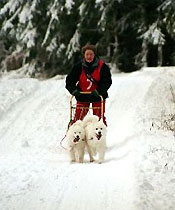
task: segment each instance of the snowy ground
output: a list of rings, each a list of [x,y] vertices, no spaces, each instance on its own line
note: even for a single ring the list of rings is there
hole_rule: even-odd
[[[81,164],[77,163],[71,165],[67,151],[60,146],[60,141],[64,137],[69,119],[69,105],[70,95],[65,89],[64,79],[52,79],[45,81],[39,81],[34,79],[24,78],[14,79],[6,76],[0,80],[0,210],[110,210],[175,210],[175,142],[174,133],[169,125],[165,124],[167,118],[175,116],[175,103],[174,99],[175,87],[175,68],[156,69],[148,69],[130,74],[119,74],[113,75],[113,84],[109,92],[110,97],[107,101],[106,114],[108,124],[107,147],[105,164],[89,163],[87,154],[85,158],[85,163]],[[171,123],[175,121],[173,117]]]

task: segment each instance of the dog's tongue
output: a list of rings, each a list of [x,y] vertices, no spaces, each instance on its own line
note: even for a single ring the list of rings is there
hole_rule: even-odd
[[[100,140],[100,137],[101,139],[102,134],[96,134],[97,139]]]
[[[78,137],[73,140],[74,143],[78,142],[80,138]]]

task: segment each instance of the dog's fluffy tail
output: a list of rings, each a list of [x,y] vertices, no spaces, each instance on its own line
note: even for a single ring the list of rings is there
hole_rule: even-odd
[[[84,127],[88,126],[89,124],[98,122],[99,121],[99,117],[95,115],[86,115],[83,120],[83,123]]]

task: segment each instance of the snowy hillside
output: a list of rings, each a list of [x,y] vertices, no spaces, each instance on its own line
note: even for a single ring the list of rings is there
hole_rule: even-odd
[[[60,142],[65,135],[69,118],[69,106],[70,96],[65,87],[64,79],[52,79],[43,81],[27,78],[19,78],[5,77],[0,80],[0,210],[92,210],[158,210],[174,210],[175,200],[174,196],[175,192],[175,140],[174,136],[175,118],[175,68],[152,68],[129,74],[113,74],[113,84],[110,89],[106,107],[106,115],[108,124],[107,149],[104,164],[89,163],[87,153],[85,157],[85,163],[81,164],[77,163],[71,165],[67,151],[60,146]]]

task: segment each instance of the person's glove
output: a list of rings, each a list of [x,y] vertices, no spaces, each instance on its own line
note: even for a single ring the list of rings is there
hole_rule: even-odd
[[[81,94],[79,90],[77,89],[73,91],[72,95],[76,96],[74,97],[79,97]]]
[[[99,94],[97,90],[95,90],[91,92],[91,95],[97,97],[99,97]]]

